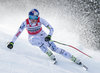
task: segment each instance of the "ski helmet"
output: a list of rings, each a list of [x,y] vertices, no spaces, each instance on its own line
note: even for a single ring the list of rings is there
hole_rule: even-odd
[[[39,15],[39,11],[36,9],[32,9],[29,13],[29,19],[33,20],[37,20]]]

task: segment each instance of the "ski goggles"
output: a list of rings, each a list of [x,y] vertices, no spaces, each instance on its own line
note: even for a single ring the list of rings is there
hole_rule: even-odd
[[[38,16],[31,16],[30,14],[29,19],[33,20],[37,20],[38,18]]]

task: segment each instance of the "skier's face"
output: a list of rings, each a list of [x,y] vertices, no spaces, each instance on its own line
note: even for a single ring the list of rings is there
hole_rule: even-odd
[[[31,20],[30,19],[31,23],[36,23],[38,21],[36,20]]]
[[[38,19],[38,16],[31,16],[30,14],[29,18],[31,22],[32,23],[36,23]]]

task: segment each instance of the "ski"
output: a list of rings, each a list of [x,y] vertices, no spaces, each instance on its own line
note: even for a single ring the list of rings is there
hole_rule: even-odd
[[[53,63],[53,64],[57,64],[57,60],[56,59]]]
[[[88,67],[81,62],[76,64],[81,65],[79,66],[83,67],[83,69],[87,71],[88,69]]]
[[[81,66],[83,69],[87,71],[88,69],[88,67],[81,62],[78,62],[77,60],[76,64]]]
[[[56,65],[57,61],[56,58],[55,58],[52,60],[54,65],[55,63]]]
[[[82,64],[83,69],[87,71],[88,71],[88,67],[86,65]]]
[[[53,60],[49,61],[52,62],[50,63],[56,65],[57,64],[57,60]]]

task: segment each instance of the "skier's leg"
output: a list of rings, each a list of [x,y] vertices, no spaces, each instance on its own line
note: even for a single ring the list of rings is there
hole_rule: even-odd
[[[32,37],[34,36],[29,35],[29,41],[32,45],[37,46],[45,53],[51,58],[49,59],[56,60],[55,56],[53,54],[46,46],[43,41],[40,40],[42,39],[36,36]]]
[[[51,60],[56,60],[55,56],[53,54],[46,46],[46,45],[43,44],[45,43],[41,44],[41,46],[39,46],[40,49],[49,56]]]
[[[75,57],[68,52],[63,49],[57,47],[54,43],[55,42],[50,42],[52,41],[48,42],[48,45],[52,51],[53,51],[60,54],[66,58],[67,58],[78,64],[81,64],[80,60]]]
[[[74,56],[72,54],[71,60],[77,64],[80,65],[82,64],[80,60],[81,59],[78,59]]]
[[[55,42],[51,42],[51,41],[47,43],[50,45],[48,45],[52,51],[56,52],[56,53],[60,54],[65,57],[70,59],[72,55],[68,52],[63,49],[57,47],[54,43]]]

